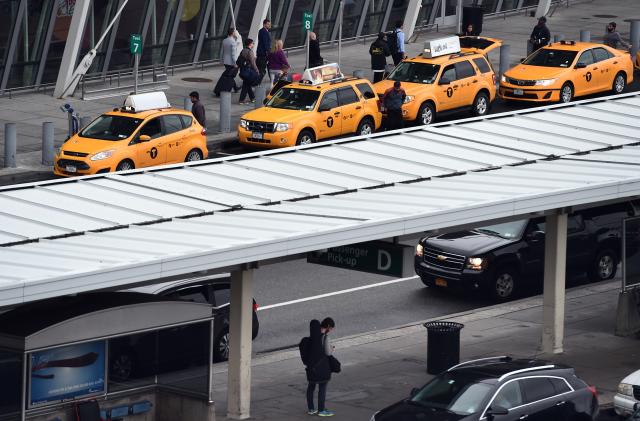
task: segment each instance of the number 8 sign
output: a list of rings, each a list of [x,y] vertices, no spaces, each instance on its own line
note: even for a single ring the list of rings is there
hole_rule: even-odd
[[[304,11],[303,14],[302,22],[303,30],[306,31],[310,31],[312,28],[313,21],[313,17],[312,12],[308,11]]]

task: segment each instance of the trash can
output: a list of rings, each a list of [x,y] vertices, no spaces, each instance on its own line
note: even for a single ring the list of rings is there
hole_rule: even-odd
[[[427,372],[430,374],[439,374],[445,371],[449,368],[459,363],[460,357],[460,331],[465,325],[456,322],[438,321],[424,323],[428,331],[427,352]]]

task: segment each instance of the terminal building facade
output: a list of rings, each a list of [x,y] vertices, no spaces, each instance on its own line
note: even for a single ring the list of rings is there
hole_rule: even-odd
[[[142,34],[143,46],[140,68],[164,68],[218,60],[227,29],[233,25],[231,7],[239,31],[243,37],[255,37],[264,16],[272,20],[272,38],[282,38],[286,49],[303,46],[305,40],[302,25],[303,12],[313,12],[313,28],[321,42],[337,40],[340,0],[128,0],[120,17],[97,50],[97,54],[87,74],[101,77],[110,73],[128,71],[133,68],[133,57],[129,51],[129,35]],[[58,79],[61,69],[74,68],[86,53],[94,47],[125,0],[0,0],[0,94],[12,89],[52,87]],[[433,25],[455,26],[458,22],[456,12],[460,6],[476,5],[482,7],[485,15],[536,6],[540,0],[344,0],[343,39],[351,39],[392,29],[396,20],[405,20],[405,30],[409,35],[417,28]],[[66,48],[74,48],[74,54],[64,54]],[[70,38],[77,38],[77,42],[70,42]]]

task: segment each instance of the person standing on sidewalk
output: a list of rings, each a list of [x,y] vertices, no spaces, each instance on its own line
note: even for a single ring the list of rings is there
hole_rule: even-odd
[[[371,57],[371,67],[374,74],[373,83],[383,80],[387,62],[386,57],[392,54],[391,53],[385,39],[385,32],[380,32],[377,38],[370,46],[369,53]]]
[[[235,28],[231,27],[228,31],[228,36],[222,41],[222,58],[225,69],[221,77],[221,79],[225,77],[233,77],[233,83],[232,88],[234,92],[238,92],[239,88],[236,83],[235,79],[238,69],[236,62],[239,53],[236,49],[237,40]],[[217,87],[214,90],[219,97],[219,91],[225,90],[223,86]]]
[[[263,23],[263,27],[259,30],[258,35],[258,45],[256,53],[256,63],[260,77],[258,82],[261,82],[263,77],[267,72],[268,55],[270,51],[271,47],[271,34],[270,36],[271,21],[268,19],[264,19]]]
[[[206,129],[206,122],[205,109],[203,105],[199,99],[199,94],[197,91],[193,91],[189,94],[192,105],[192,113],[197,121],[202,127]]]
[[[259,83],[260,77],[256,62],[256,57],[252,50],[254,43],[252,39],[248,38],[246,41],[246,45],[240,54],[236,63],[240,69],[240,76],[243,81],[242,88],[240,93],[239,104],[249,104],[255,102],[255,95],[251,87]],[[249,96],[249,101],[245,102],[245,100],[247,93]]]
[[[314,32],[309,32],[309,67],[311,68],[321,66],[325,63],[320,53],[320,45],[316,35]]]
[[[307,406],[309,415],[332,416],[334,413],[326,409],[325,405],[327,385],[331,377],[331,372],[328,357],[325,351],[325,346],[329,346],[332,350],[330,343],[325,340],[327,329],[322,327],[321,323],[314,318],[310,323],[309,343],[306,358],[307,362],[306,373],[308,384],[306,398],[307,396]],[[318,410],[314,404],[314,395],[316,384],[318,387]]]
[[[538,20],[537,24],[534,28],[532,32],[530,37],[530,41],[532,45],[532,53],[539,49],[547,45],[551,39],[551,35],[549,30],[546,24],[547,19],[542,15]]]
[[[623,47],[628,49],[630,45],[623,41],[619,33],[616,29],[617,25],[616,22],[611,22],[607,25],[606,32],[603,37],[603,44],[604,44],[612,48],[617,49],[619,43]]]
[[[272,82],[272,86],[276,84],[280,77],[283,67],[290,68],[287,58],[283,49],[283,39],[277,39],[274,44],[273,48],[268,56],[268,66],[270,78]]]
[[[403,31],[403,21],[398,20],[395,25],[395,30],[394,30],[397,46],[395,49],[397,52],[393,54],[393,59],[395,67],[406,57],[405,50],[405,35]]]
[[[382,101],[386,109],[387,116],[386,121],[386,126],[387,130],[400,129],[404,127],[404,122],[402,112],[402,105],[406,97],[406,92],[402,89],[400,81],[395,81],[393,87],[388,89],[384,94]]]

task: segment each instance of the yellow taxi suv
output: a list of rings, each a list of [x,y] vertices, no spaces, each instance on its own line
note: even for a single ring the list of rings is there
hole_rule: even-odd
[[[241,144],[268,148],[284,147],[310,144],[320,140],[348,134],[367,135],[372,133],[380,127],[382,116],[378,108],[377,99],[371,84],[367,79],[343,76],[337,64],[333,63],[305,70],[300,81],[291,83],[281,88],[266,102],[265,106],[249,112],[241,117],[238,128],[238,136]]]
[[[575,97],[603,92],[622,93],[627,85],[633,81],[633,64],[629,53],[614,49],[602,44],[570,41],[561,41],[546,46],[531,54],[518,65],[505,72],[500,81],[499,96],[504,100],[543,102],[551,101],[564,103],[569,102]]]
[[[407,95],[402,108],[403,120],[416,122],[421,125],[427,125],[435,122],[437,114],[468,108],[474,116],[481,116],[488,113],[492,102],[496,97],[496,75],[485,54],[501,45],[499,40],[480,37],[448,37],[425,42],[424,52],[414,58],[402,60],[386,79],[373,85],[378,96],[381,100],[386,90],[392,87],[395,81],[399,81]],[[385,116],[384,105],[382,111]]]
[[[67,176],[97,174],[165,164],[200,160],[208,156],[206,141],[206,130],[200,125],[189,111],[171,108],[163,92],[148,93],[128,96],[125,100],[123,107],[101,115],[78,133],[67,140],[56,152],[54,170],[54,175]]]

